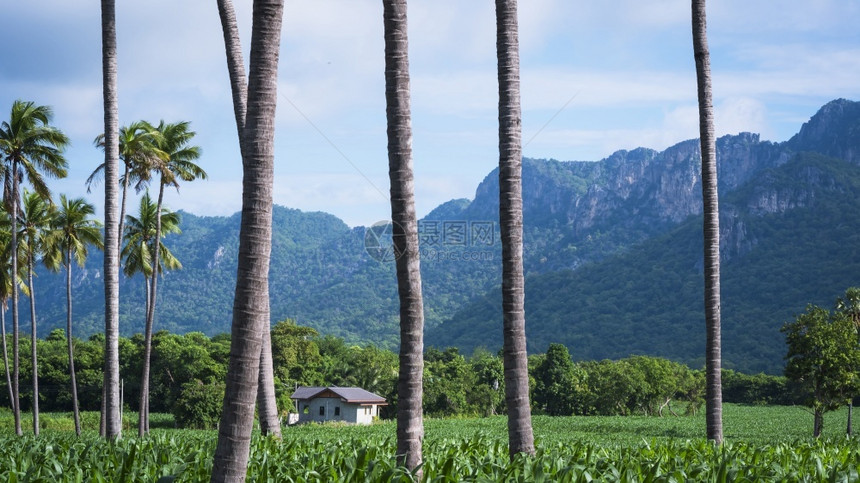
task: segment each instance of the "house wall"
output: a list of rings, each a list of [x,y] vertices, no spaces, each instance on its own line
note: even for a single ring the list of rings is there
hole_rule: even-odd
[[[377,405],[368,405],[364,406],[358,405],[350,405],[348,409],[349,413],[350,421],[359,424],[371,424],[373,421],[373,417],[378,416],[378,409]]]
[[[313,422],[342,421],[357,424],[370,424],[378,413],[378,409],[377,405],[362,406],[355,404],[349,404],[338,398],[316,398],[309,401],[299,401],[298,405],[299,417],[299,423]],[[324,414],[320,416],[320,408],[324,408]],[[339,408],[340,415],[335,415],[336,408]],[[370,408],[369,412],[364,408]],[[304,410],[307,405],[307,412]]]

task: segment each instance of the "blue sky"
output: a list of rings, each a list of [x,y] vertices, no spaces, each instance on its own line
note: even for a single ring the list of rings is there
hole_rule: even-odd
[[[690,3],[685,0],[618,0],[606,1],[524,0],[519,2],[524,156],[565,160],[600,160],[618,149],[663,148],[697,135],[695,76],[690,33]],[[275,203],[293,208],[334,213],[351,225],[368,225],[389,217],[383,64],[382,9],[379,0],[286,0],[282,42],[276,134]],[[716,124],[719,135],[751,130],[774,142],[787,140],[821,105],[837,97],[860,100],[860,2],[828,0],[711,0],[708,13]],[[120,122],[190,120],[204,153],[199,163],[210,173],[210,180],[187,184],[166,198],[170,207],[201,215],[228,215],[241,209],[241,170],[217,7],[213,0],[152,0],[148,2],[117,2]],[[476,186],[498,163],[494,3],[457,0],[420,0],[408,5],[416,188],[419,216],[448,199],[473,196]],[[13,100],[19,98],[53,106],[56,124],[71,137],[69,178],[51,183],[57,193],[86,196],[100,207],[101,191],[86,195],[83,180],[104,158],[91,142],[102,131],[100,18],[99,3],[91,0],[2,0],[4,24],[0,37],[0,115],[5,120]],[[250,42],[250,0],[235,1],[245,48]]]

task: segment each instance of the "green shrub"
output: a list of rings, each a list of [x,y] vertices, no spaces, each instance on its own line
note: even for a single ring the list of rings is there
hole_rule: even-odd
[[[181,388],[180,395],[173,407],[173,414],[177,425],[182,428],[201,429],[216,429],[219,421],[225,392],[225,384],[220,382],[205,384],[198,380],[185,383]]]

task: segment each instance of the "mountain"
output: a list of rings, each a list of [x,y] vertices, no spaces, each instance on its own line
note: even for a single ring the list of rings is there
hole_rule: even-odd
[[[723,197],[721,222],[723,354],[726,367],[750,371],[780,372],[786,345],[778,329],[812,302],[829,307],[844,289],[860,282],[860,218],[845,215],[860,210],[860,167],[841,160],[803,152],[781,166],[763,171],[758,177]],[[577,359],[621,358],[633,354],[658,355],[700,366],[704,363],[704,332],[701,216],[692,216],[671,230],[635,246],[624,253],[578,268],[533,275],[526,279],[526,308],[529,351],[544,351],[550,342],[563,342]],[[452,319],[429,331],[428,342],[440,346],[456,345],[466,352],[477,346],[500,347],[501,293],[495,290],[465,306]]]
[[[662,355],[697,365],[703,352],[700,158],[698,142],[690,139],[660,152],[644,148],[617,152],[597,162],[525,159],[523,165],[524,233],[529,349],[543,352],[550,342],[561,341],[579,358],[623,357],[635,352]],[[743,370],[781,371],[784,343],[778,327],[810,302],[827,305],[857,278],[854,234],[860,233],[850,215],[859,197],[856,168],[860,161],[860,103],[840,99],[823,106],[789,141],[774,144],[749,133],[721,137],[717,143],[722,219],[724,365]],[[386,255],[386,227],[350,228],[334,216],[275,207],[270,284],[273,322],[287,317],[357,343],[372,342],[391,348],[397,345],[398,304],[393,263]],[[498,173],[494,170],[478,185],[474,200],[452,200],[437,207],[420,222],[427,345],[458,345],[465,353],[477,346],[500,347],[502,318],[499,313],[500,249],[498,238]],[[183,270],[168,273],[160,285],[156,328],[180,332],[198,330],[210,334],[229,331],[238,245],[239,217],[200,217],[182,212],[182,235],[170,235],[165,242],[183,263]],[[103,330],[101,255],[95,253],[74,278],[76,334],[86,335]],[[41,334],[64,325],[64,278],[41,272],[36,284]],[[121,281],[121,330],[127,334],[140,331],[143,323],[143,279],[133,278]]]

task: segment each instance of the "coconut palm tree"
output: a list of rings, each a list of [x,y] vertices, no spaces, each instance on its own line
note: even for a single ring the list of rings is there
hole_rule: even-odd
[[[524,300],[522,191],[522,167],[521,122],[517,4],[517,0],[496,0],[497,44],[499,99],[499,147],[500,225],[502,249],[502,291],[503,301],[505,389],[508,415],[509,450],[512,459],[516,453],[534,454],[534,444],[530,410],[525,325]]]
[[[163,158],[152,166],[152,171],[160,177],[159,192],[156,213],[156,227],[154,240],[160,240],[162,231],[161,224],[161,215],[165,187],[172,186],[179,190],[180,181],[189,182],[199,178],[206,179],[207,173],[193,162],[200,156],[200,147],[189,144],[196,133],[190,130],[190,122],[167,123],[161,121],[156,129],[159,133],[157,148],[163,153]],[[148,408],[150,360],[151,352],[152,331],[157,293],[158,270],[153,270],[150,277],[150,291],[146,315],[143,369],[141,395],[141,401],[145,401],[145,407]],[[141,407],[138,431],[140,436],[149,431],[148,410]],[[159,260],[160,243],[153,244],[152,261]]]
[[[128,278],[137,273],[143,274],[145,283],[145,314],[150,313],[153,267],[157,267],[156,274],[163,273],[165,269],[173,270],[182,268],[181,264],[160,239],[171,233],[182,233],[179,227],[180,215],[162,206],[160,220],[161,227],[160,234],[158,228],[159,220],[157,204],[151,200],[147,191],[140,201],[138,217],[127,215],[124,237],[125,244],[120,256],[124,261],[123,272]],[[144,367],[144,375],[146,379],[142,380],[142,387],[140,403],[139,418],[139,432],[147,432],[149,428],[148,421],[149,406],[148,391],[148,383],[149,371],[146,363],[148,359],[145,354]],[[152,327],[148,324],[145,338],[151,347]],[[154,263],[156,252],[158,256],[158,264]]]
[[[400,305],[400,342],[397,419],[397,456],[400,463],[410,470],[419,470],[422,461],[423,421],[423,328],[424,322],[417,223],[414,199],[414,182],[412,166],[412,142],[406,0],[383,0],[385,55],[386,103],[390,190],[394,251],[396,255],[396,272]]]
[[[151,200],[150,194],[146,192],[140,201],[138,216],[126,215],[126,224],[124,236],[124,245],[121,254],[123,261],[123,272],[127,277],[131,277],[138,273],[144,274],[146,294],[145,303],[149,303],[149,287],[152,270],[152,255],[154,248],[157,204]],[[165,238],[169,234],[181,234],[180,224],[181,218],[179,214],[166,208],[162,208],[161,216],[162,228],[161,238]],[[160,242],[159,253],[160,262],[158,267],[159,273],[169,270],[182,269],[181,263],[163,242]]]
[[[244,148],[243,135],[247,105],[247,85],[240,39],[234,10],[231,0],[217,0],[224,38],[228,68],[241,155],[244,159]],[[264,330],[260,361],[257,402],[261,433],[271,435],[277,438],[281,438],[281,432],[278,414],[274,384],[274,374],[272,358],[271,335],[269,330]]]
[[[706,0],[692,0],[692,22],[693,44],[697,78],[702,176],[704,231],[704,290],[706,329],[706,420],[707,438],[720,444],[723,438],[722,423],[721,360],[720,279],[719,219],[716,154],[711,86],[710,64],[706,28]]]
[[[93,246],[102,250],[103,245],[100,222],[91,218],[95,212],[94,206],[82,198],[69,199],[64,195],[60,195],[60,204],[52,221],[51,230],[46,238],[46,261],[50,269],[57,270],[62,265],[66,271],[67,318],[66,329],[70,378],[72,395],[73,415],[76,434],[80,437],[81,431],[74,358],[74,347],[72,335],[72,265],[74,260],[80,268],[84,266],[88,253],[88,247]]]
[[[243,196],[236,286],[231,333],[231,349],[218,440],[213,461],[212,482],[244,481],[246,475],[258,382],[263,333],[270,323],[268,296],[268,278],[271,244],[275,109],[277,102],[277,75],[283,8],[283,0],[254,0],[246,118],[241,138],[246,146],[243,158]]]
[[[150,180],[152,166],[159,162],[165,161],[166,154],[157,147],[160,137],[160,132],[148,122],[141,120],[120,128],[118,140],[119,144],[119,159],[124,163],[124,172],[119,181],[122,185],[119,225],[118,231],[120,235],[118,238],[121,250],[123,227],[125,218],[128,187],[132,183],[138,192],[146,186]],[[98,181],[104,173],[105,163],[101,163],[89,176],[86,181],[88,192],[94,183]],[[101,134],[95,139],[94,144],[103,149],[105,145],[105,135]]]
[[[39,392],[38,385],[37,330],[36,305],[34,287],[34,272],[37,259],[44,256],[46,244],[46,236],[50,228],[55,215],[55,207],[51,202],[44,199],[36,192],[28,192],[25,188],[22,199],[22,208],[19,214],[21,245],[26,261],[27,275],[27,284],[29,293],[31,332],[31,352],[33,399],[32,407],[33,415],[33,430],[35,435],[39,435]]]
[[[123,272],[127,277],[131,277],[137,273],[141,273],[144,277],[145,293],[145,314],[149,311],[151,287],[151,280],[155,242],[157,218],[156,214],[157,206],[147,191],[140,201],[138,218],[127,214],[127,222],[124,235],[125,244],[120,255],[124,261]],[[162,207],[161,214],[161,238],[173,233],[182,233],[179,227],[180,221],[180,215]],[[166,270],[182,269],[181,263],[161,241],[159,241],[159,262],[157,266],[157,273],[162,273]],[[144,431],[149,431],[149,402],[148,390],[146,396],[141,392],[139,424],[143,421]]]
[[[57,178],[65,177],[67,163],[62,153],[68,143],[68,138],[58,129],[50,125],[53,113],[49,106],[39,106],[32,102],[17,100],[12,105],[9,121],[4,121],[0,127],[0,152],[3,156],[4,188],[4,201],[8,213],[16,215],[19,211],[19,187],[25,176],[36,192],[45,199],[50,199],[50,191],[45,183],[44,175]],[[16,434],[23,434],[20,427],[20,410],[18,384],[18,340],[19,336],[18,291],[17,284],[13,284],[12,299],[13,341],[13,387],[16,401],[15,418]],[[11,253],[18,253],[17,216],[11,216]],[[12,273],[18,273],[17,257],[12,257]]]
[[[115,183],[108,181],[105,185],[104,220],[104,248],[105,326],[105,363],[100,431],[102,435],[112,440],[120,437],[122,426],[120,418],[119,367],[119,244],[118,190]],[[105,149],[104,174],[106,180],[118,179],[119,150],[118,135],[117,57],[116,36],[115,0],[101,0],[101,13],[104,129],[105,136],[104,145]]]

